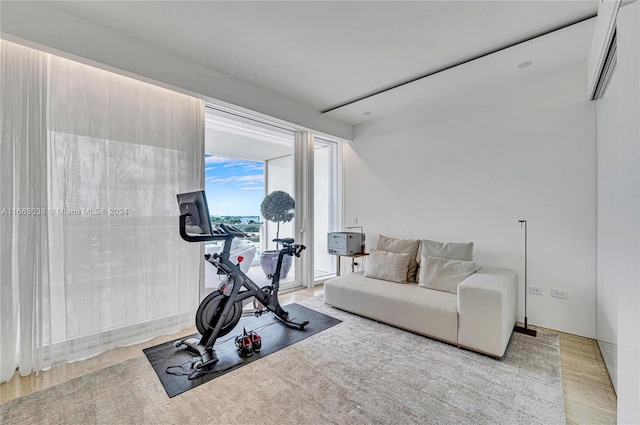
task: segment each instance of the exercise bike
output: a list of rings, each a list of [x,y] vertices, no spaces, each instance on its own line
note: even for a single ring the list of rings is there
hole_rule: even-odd
[[[279,303],[278,295],[282,262],[285,255],[300,257],[301,252],[307,247],[295,243],[294,239],[286,238],[272,240],[284,246],[279,252],[276,269],[271,278],[271,284],[261,288],[240,269],[240,263],[234,264],[229,258],[232,240],[236,237],[243,237],[247,234],[232,226],[221,224],[212,229],[210,225],[208,208],[204,191],[178,194],[178,201],[180,208],[180,235],[186,242],[201,242],[219,240],[224,240],[222,252],[214,254],[205,254],[205,260],[214,265],[225,278],[219,288],[206,296],[197,309],[195,320],[196,326],[201,338],[188,338],[176,341],[175,348],[184,346],[186,350],[200,357],[192,366],[197,371],[207,371],[214,367],[219,360],[214,349],[217,338],[227,335],[237,324],[241,318],[246,300],[254,297],[254,315],[260,315],[267,311],[272,312],[285,325],[302,331],[309,321],[299,322],[290,319],[288,314]]]

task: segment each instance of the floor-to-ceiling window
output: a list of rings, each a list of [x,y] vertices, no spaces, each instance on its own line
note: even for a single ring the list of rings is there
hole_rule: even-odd
[[[197,188],[202,182],[204,103],[200,100],[0,39],[2,85],[0,121],[2,133],[0,209],[5,210],[0,218],[2,261],[0,265],[2,342],[0,349],[0,381],[10,380],[18,366],[22,375],[45,368],[56,362],[75,360],[191,326],[197,302],[197,285],[199,273],[198,247],[181,240],[178,233],[176,194]]]

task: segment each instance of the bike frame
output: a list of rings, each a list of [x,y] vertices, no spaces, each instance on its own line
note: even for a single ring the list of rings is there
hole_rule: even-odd
[[[275,313],[277,317],[286,320],[287,314],[280,305],[278,295],[281,266],[284,255],[295,254],[296,248],[292,246],[283,248],[279,253],[277,266],[269,292],[267,294],[240,269],[239,264],[235,264],[229,260],[232,239],[238,236],[244,236],[244,233],[231,231],[226,225],[220,225],[225,234],[209,236],[188,236],[184,230],[187,215],[180,215],[180,221],[181,237],[189,242],[197,242],[217,240],[224,240],[222,253],[212,255],[217,261],[211,263],[222,271],[233,280],[234,284],[231,293],[226,297],[226,301],[221,314],[217,321],[215,327],[210,327],[201,338],[200,343],[206,347],[212,347],[235,303],[254,296],[266,309]]]
[[[283,243],[284,248],[279,252],[277,267],[275,273],[271,276],[272,284],[261,288],[241,270],[239,264],[235,264],[230,261],[231,243],[234,237],[242,237],[247,234],[234,227],[221,224],[214,228],[210,228],[209,223],[210,218],[204,191],[178,194],[178,202],[180,206],[180,235],[186,242],[207,242],[217,240],[225,240],[221,254],[205,255],[205,259],[218,268],[233,285],[229,294],[225,295],[227,288],[220,288],[210,294],[200,303],[196,316],[196,326],[203,334],[200,339],[191,337],[173,342],[176,348],[182,347],[200,357],[192,365],[196,371],[211,370],[219,360],[215,352],[214,345],[218,337],[231,331],[241,317],[243,301],[252,296],[285,325],[302,331],[309,322],[290,320],[288,314],[280,305],[278,297],[281,267],[284,254],[299,257],[305,246],[300,244],[295,244],[293,239],[277,239],[273,241]],[[187,234],[187,218],[195,233]],[[199,223],[203,219],[207,223]]]

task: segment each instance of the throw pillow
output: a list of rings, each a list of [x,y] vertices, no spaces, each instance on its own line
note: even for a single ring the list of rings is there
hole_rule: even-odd
[[[476,272],[476,263],[472,261],[464,261],[428,256],[423,253],[421,256],[421,271],[418,286],[441,291],[457,294],[457,285]]]
[[[377,249],[396,253],[407,253],[410,257],[407,279],[408,282],[415,282],[417,277],[417,266],[418,268],[417,260],[420,240],[395,238],[379,235],[377,245]]]
[[[465,261],[473,261],[473,249],[474,245],[473,242],[465,243],[445,243],[428,240],[422,240],[421,256],[423,253],[427,256],[443,258]]]
[[[406,253],[397,253],[379,250],[371,250],[366,262],[364,276],[379,279],[402,283],[406,283],[410,259],[410,255]]]

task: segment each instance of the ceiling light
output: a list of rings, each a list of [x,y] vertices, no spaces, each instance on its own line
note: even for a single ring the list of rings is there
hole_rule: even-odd
[[[531,65],[532,65],[533,62],[531,61],[525,61],[517,65],[517,68],[522,69],[527,67]]]

